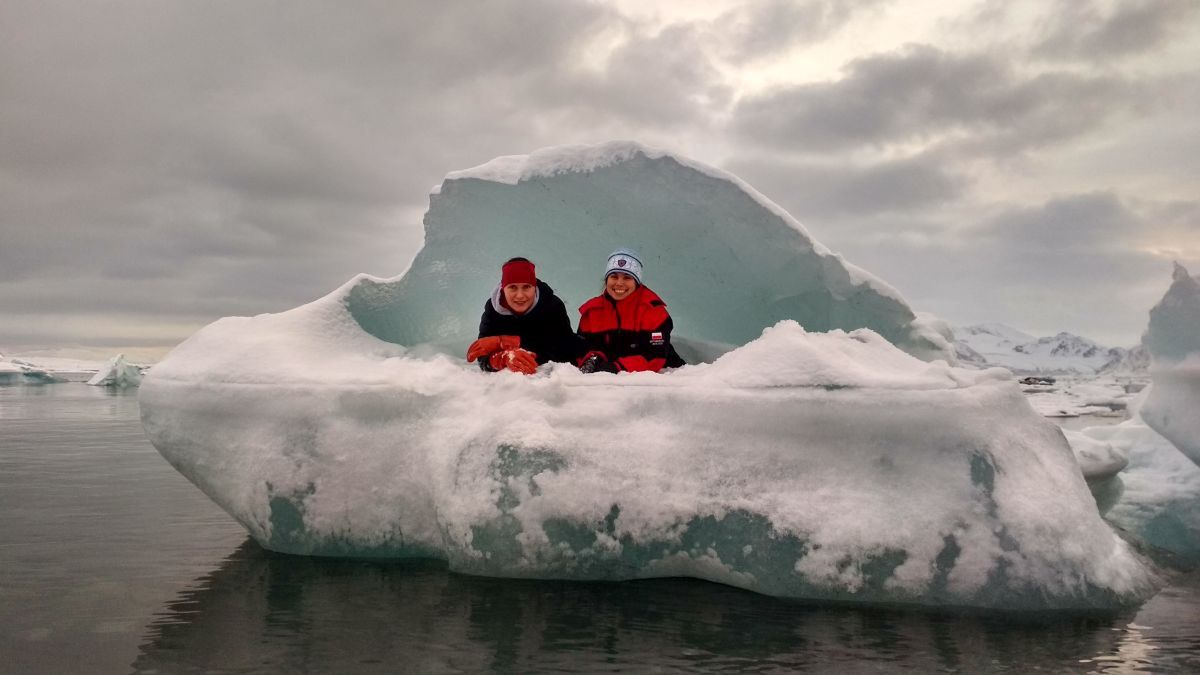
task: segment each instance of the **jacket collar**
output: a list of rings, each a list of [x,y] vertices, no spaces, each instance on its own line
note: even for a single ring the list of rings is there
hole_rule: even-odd
[[[582,313],[599,306],[609,305],[615,307],[619,306],[643,304],[649,304],[656,301],[662,302],[660,298],[654,291],[640,283],[637,289],[622,301],[614,301],[605,291],[581,305],[578,311]]]

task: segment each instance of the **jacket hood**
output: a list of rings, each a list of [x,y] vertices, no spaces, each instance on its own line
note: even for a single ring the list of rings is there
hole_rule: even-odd
[[[517,314],[503,304],[503,284],[497,284],[493,291],[490,302],[492,307],[497,313],[507,316],[514,316]],[[538,305],[543,292],[551,294],[553,293],[549,286],[542,281],[538,280],[535,290],[535,296],[533,302],[525,313],[527,315],[533,312]]]

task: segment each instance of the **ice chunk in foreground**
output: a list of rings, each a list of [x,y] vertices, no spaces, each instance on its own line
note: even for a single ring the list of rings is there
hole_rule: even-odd
[[[164,456],[272,550],[301,554],[441,558],[454,570],[489,576],[612,580],[687,575],[790,598],[1010,608],[1110,608],[1136,603],[1154,592],[1152,574],[1100,517],[1063,435],[1031,409],[1006,370],[969,371],[914,359],[871,330],[809,332],[790,319],[763,330],[748,327],[787,309],[831,328],[850,318],[874,324],[919,353],[907,307],[795,230],[734,179],[710,175],[676,159],[637,152],[597,158],[587,150],[503,161],[446,183],[427,217],[427,245],[403,279],[382,282],[361,277],[316,302],[280,314],[218,320],[184,342],[147,374],[139,393],[145,431]],[[663,258],[647,265],[648,284],[663,293],[692,344],[724,354],[714,361],[665,373],[582,374],[568,364],[543,367],[535,377],[484,373],[439,350],[466,346],[500,258],[529,252],[549,281],[574,303],[596,292],[596,266],[615,242],[637,245]],[[735,263],[725,276],[704,276],[718,262]],[[707,242],[696,238],[690,219],[700,219]],[[707,293],[725,312],[695,302]]]
[[[120,388],[136,387],[140,385],[142,378],[141,370],[136,366],[128,363],[125,359],[124,354],[118,354],[110,359],[86,384],[96,386],[104,386]]]
[[[1184,266],[1175,263],[1173,282],[1161,301],[1150,312],[1150,320],[1143,341],[1153,359],[1151,368],[1152,386],[1141,411],[1142,417],[1149,426],[1168,439],[1191,460],[1200,466],[1200,277],[1190,276]]]
[[[1128,458],[1124,453],[1113,447],[1110,443],[1099,441],[1079,431],[1064,429],[1063,431],[1069,442],[1084,477],[1089,483],[1111,479],[1128,466]]]

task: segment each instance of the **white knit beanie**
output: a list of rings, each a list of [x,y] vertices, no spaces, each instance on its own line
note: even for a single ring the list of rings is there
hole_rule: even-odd
[[[608,257],[604,278],[607,279],[608,275],[614,272],[622,272],[628,274],[633,277],[640,287],[642,284],[642,278],[643,266],[637,253],[627,248],[618,248]]]

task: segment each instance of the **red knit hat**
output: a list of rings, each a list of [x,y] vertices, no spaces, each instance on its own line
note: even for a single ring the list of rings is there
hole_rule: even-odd
[[[502,268],[501,286],[503,287],[512,284],[525,284],[536,285],[537,282],[534,263],[522,258],[507,261]]]

